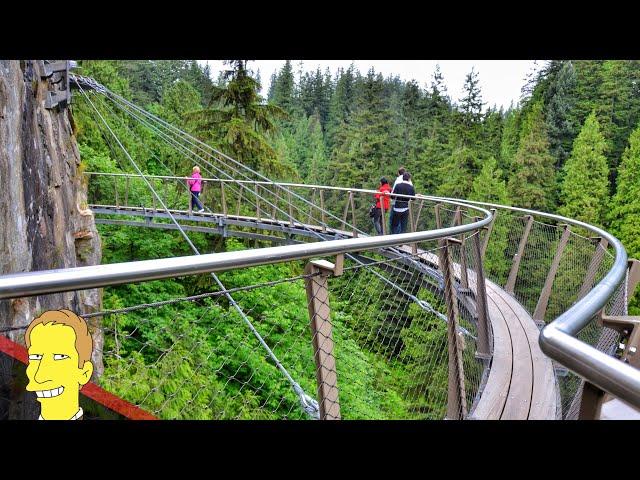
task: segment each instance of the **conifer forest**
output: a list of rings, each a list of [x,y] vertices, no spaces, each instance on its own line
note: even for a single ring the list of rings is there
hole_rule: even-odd
[[[115,92],[273,180],[376,190],[382,176],[393,182],[399,167],[407,167],[417,193],[495,203],[555,213],[604,228],[622,241],[630,258],[640,258],[640,61],[612,60],[548,60],[527,82],[519,102],[504,110],[485,105],[477,71],[467,73],[462,97],[453,99],[439,70],[420,81],[406,81],[374,71],[360,72],[354,66],[336,71],[298,71],[296,62],[288,61],[270,78],[258,78],[248,61],[233,59],[216,79],[206,67],[193,60],[80,60],[78,74],[91,77]],[[230,361],[248,333],[229,306],[221,303],[200,321],[197,303],[180,307],[179,317],[171,305],[153,311],[153,321],[144,321],[144,311],[106,317],[109,329],[131,331],[158,344],[181,339],[171,356],[156,358],[132,344],[105,345],[105,350],[117,350],[120,354],[104,364],[113,392],[152,411],[161,405],[168,418],[257,418],[304,417],[284,381],[277,380],[262,350],[247,350],[242,366]],[[429,405],[424,396],[403,396],[411,371],[419,367],[424,343],[446,335],[445,325],[423,316],[399,333],[396,350],[374,349],[366,335],[376,320],[370,312],[393,307],[374,300],[361,307],[357,301],[342,302],[355,287],[346,274],[341,295],[331,299],[335,322],[354,334],[335,339],[339,357],[351,376],[362,376],[359,382],[341,382],[340,397],[345,418],[444,418],[443,405]],[[254,292],[238,292],[235,300],[256,319],[282,329],[282,342],[292,359],[311,354],[295,351],[312,347],[298,340],[308,325],[294,319],[307,317],[304,284],[293,282]],[[99,224],[103,251],[102,264],[192,254],[178,232]],[[149,131],[115,110],[117,134],[146,174],[163,175],[190,175],[194,162],[150,137]],[[79,94],[71,109],[84,171],[135,174],[110,143]],[[217,288],[209,276],[201,276],[105,288],[102,306],[111,309],[209,292]],[[304,263],[271,265],[219,274],[227,289],[301,275]],[[253,240],[227,238],[194,232],[189,235],[201,252],[208,253],[269,246]],[[314,392],[312,367],[288,362],[288,366],[303,379],[306,392]],[[421,388],[447,390],[447,368],[445,363]],[[185,361],[174,371],[176,358],[186,352],[211,366],[206,372]],[[372,294],[384,286],[373,276],[364,288]],[[638,298],[631,305],[630,314],[640,314]],[[189,388],[203,389],[211,393],[195,397]],[[95,177],[88,188],[100,189],[102,179]],[[262,82],[266,84],[266,99],[260,96]],[[160,396],[153,385],[169,390]],[[171,382],[165,382],[165,374],[172,369]],[[242,383],[227,380],[245,376]],[[404,315],[415,315],[411,306]]]

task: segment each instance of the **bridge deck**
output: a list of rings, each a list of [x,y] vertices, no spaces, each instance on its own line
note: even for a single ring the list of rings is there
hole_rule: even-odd
[[[487,301],[492,332],[494,350],[489,375],[479,402],[472,413],[474,419],[540,420],[545,419],[557,419],[557,402],[555,374],[551,360],[542,353],[538,343],[539,330],[532,317],[518,301],[499,286],[493,282],[486,280]],[[437,267],[438,257],[430,252],[420,255],[428,262]],[[455,264],[454,271],[458,278],[460,266]],[[410,246],[404,246],[402,250],[410,254]],[[470,280],[474,280],[470,271]]]
[[[538,344],[539,330],[532,317],[517,300],[496,284],[486,280],[489,316],[493,338],[493,356],[488,377],[481,397],[470,418],[477,419],[505,419],[514,420],[537,419],[557,419],[557,391],[555,375],[551,360],[542,353]],[[241,226],[245,223],[264,228],[304,234],[304,230],[322,231],[322,227],[268,218],[260,218],[232,215],[227,215],[223,221]],[[169,218],[166,213],[145,208],[101,205],[90,205],[98,213]],[[209,222],[223,218],[220,214],[198,213],[179,210],[170,210],[173,215],[190,221]],[[417,251],[424,260],[437,268],[438,259],[435,254]],[[352,236],[352,232],[328,228],[326,233],[330,236]],[[412,253],[409,245],[399,248],[407,253]]]

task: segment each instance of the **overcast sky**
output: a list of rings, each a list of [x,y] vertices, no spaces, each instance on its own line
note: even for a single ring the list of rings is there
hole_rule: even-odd
[[[465,77],[474,66],[479,79],[485,109],[494,106],[508,108],[511,102],[517,104],[527,76],[531,71],[542,66],[545,61],[519,60],[361,60],[303,60],[302,65],[303,71],[315,71],[319,65],[323,73],[328,66],[333,76],[340,67],[347,68],[353,62],[357,70],[364,74],[372,67],[385,77],[398,75],[404,81],[416,80],[422,89],[430,85],[432,76],[438,63],[450,96],[456,103],[461,97]],[[251,60],[247,66],[255,72],[259,71],[263,88],[261,94],[266,98],[272,73],[280,70],[284,64],[285,60]],[[219,72],[225,68],[221,60],[203,60],[210,65],[212,78],[217,78]],[[299,60],[291,60],[296,78],[299,70]]]

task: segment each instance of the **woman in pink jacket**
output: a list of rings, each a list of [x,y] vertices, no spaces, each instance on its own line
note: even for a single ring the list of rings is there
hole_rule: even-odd
[[[199,199],[200,194],[202,186],[202,182],[200,172],[200,168],[194,165],[193,170],[191,177],[187,182],[189,186],[191,194],[191,209],[194,211],[196,204],[198,208],[198,212],[203,212],[204,208]]]

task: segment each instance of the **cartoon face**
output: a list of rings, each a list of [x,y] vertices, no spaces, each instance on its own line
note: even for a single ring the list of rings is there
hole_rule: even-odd
[[[88,360],[79,368],[79,355],[75,345],[76,341],[76,333],[73,327],[63,324],[49,323],[36,325],[30,333],[29,362],[26,372],[29,382],[25,390],[36,392],[37,400],[41,403],[43,417],[49,419],[68,419],[78,411],[79,389],[89,381],[93,370],[93,365]]]

